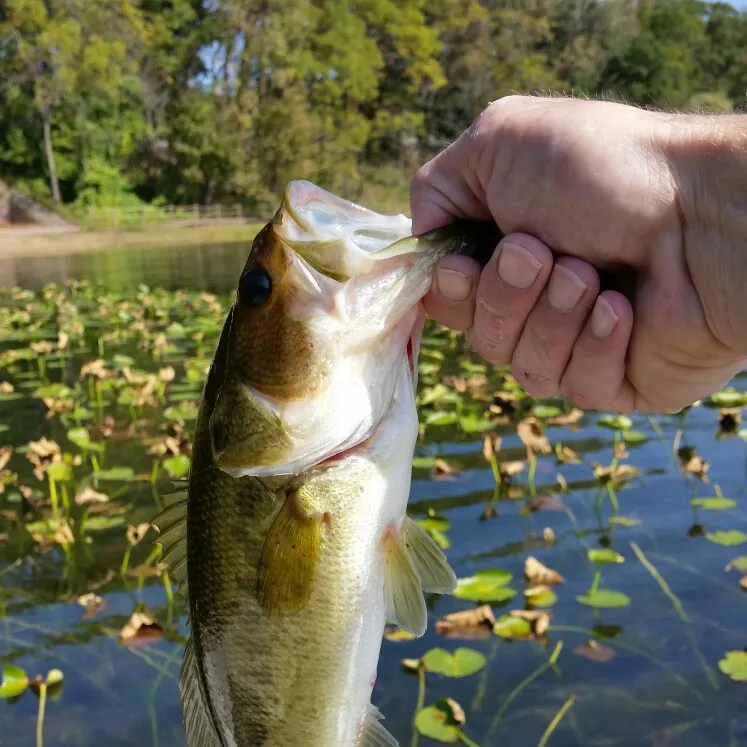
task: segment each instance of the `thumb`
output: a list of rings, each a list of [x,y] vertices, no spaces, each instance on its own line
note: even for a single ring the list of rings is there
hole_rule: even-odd
[[[470,170],[470,155],[471,141],[464,133],[443,151],[421,167],[413,177],[410,187],[410,204],[413,223],[412,227],[413,233],[418,234],[443,226],[458,218],[477,220],[490,220],[491,214],[485,200],[484,192],[475,173]]]

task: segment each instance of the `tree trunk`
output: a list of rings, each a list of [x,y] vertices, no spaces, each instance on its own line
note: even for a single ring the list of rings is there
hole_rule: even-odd
[[[43,127],[45,150],[53,198],[57,204],[61,204],[61,198],[56,169],[52,140],[50,114],[48,110],[43,113]]]

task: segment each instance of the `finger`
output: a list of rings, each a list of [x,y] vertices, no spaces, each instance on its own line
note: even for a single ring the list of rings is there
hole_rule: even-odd
[[[581,408],[623,412],[629,412],[635,408],[635,391],[626,377],[626,356],[633,323],[633,310],[626,297],[615,291],[606,291],[598,296],[591,314],[573,349],[571,359],[561,380],[561,390]]]
[[[456,330],[465,330],[472,326],[475,306],[475,297],[482,268],[476,260],[463,256],[450,256],[440,262],[435,273],[431,288],[423,301],[426,312],[441,324]]]
[[[418,170],[411,181],[410,190],[410,202],[413,233],[418,234],[450,223],[456,218],[479,220],[486,220],[492,217],[486,203],[484,192],[476,176],[467,167],[468,161],[469,141],[464,134]]]
[[[599,291],[599,278],[595,269],[585,261],[565,256],[555,263],[547,286],[528,318],[515,350],[512,362],[513,373],[520,385],[530,394],[537,397],[551,397],[559,394],[561,378],[571,358],[576,340],[583,329]]]
[[[475,301],[474,322],[468,333],[470,345],[491,364],[505,364],[511,361],[526,320],[544,289],[552,270],[553,260],[550,249],[534,237],[524,234],[512,234],[502,240],[481,275]]]

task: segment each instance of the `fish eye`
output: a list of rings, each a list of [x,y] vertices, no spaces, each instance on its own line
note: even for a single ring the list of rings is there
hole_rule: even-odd
[[[238,295],[240,303],[244,306],[251,307],[258,307],[264,304],[268,299],[272,290],[272,280],[266,269],[260,266],[256,266],[246,270],[242,275],[239,281],[238,290]]]

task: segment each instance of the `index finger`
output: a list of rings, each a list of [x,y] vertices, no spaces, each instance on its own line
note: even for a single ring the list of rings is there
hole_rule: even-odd
[[[457,218],[477,220],[487,220],[492,217],[485,200],[484,192],[475,173],[469,169],[469,136],[467,131],[440,153],[421,167],[412,178],[410,189],[410,201],[413,233],[422,233],[450,223]]]

